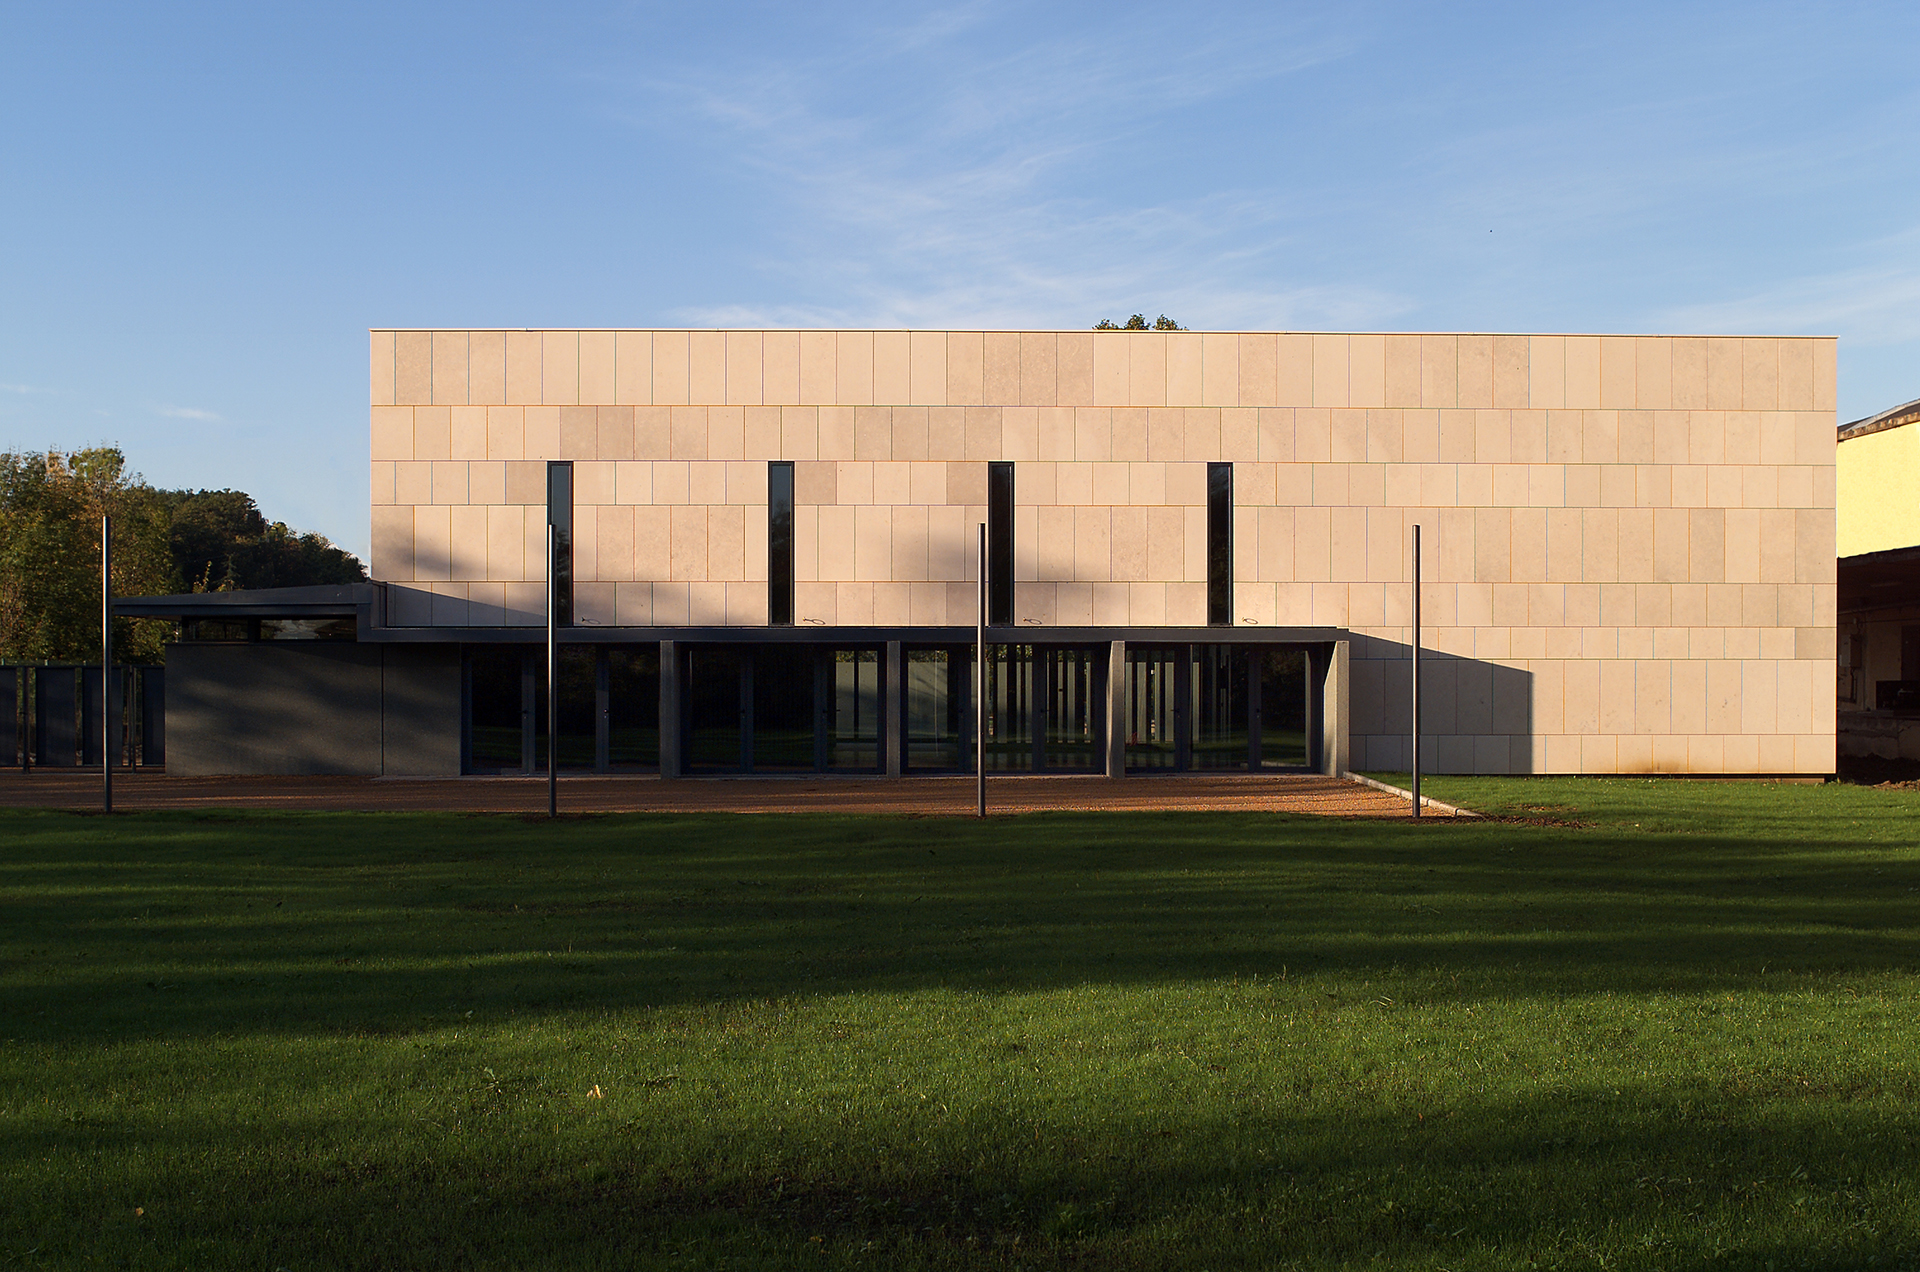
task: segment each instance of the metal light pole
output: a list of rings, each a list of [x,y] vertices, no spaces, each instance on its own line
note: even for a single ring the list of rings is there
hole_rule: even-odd
[[[111,516],[102,514],[101,592],[102,654],[102,695],[101,732],[103,813],[113,812],[112,771],[112,621],[111,598],[112,525]]]
[[[547,558],[546,655],[548,690],[548,814],[550,818],[557,817],[557,753],[558,745],[557,722],[557,533],[550,513],[547,528]]]
[[[1411,668],[1412,672],[1411,735],[1412,746],[1410,791],[1412,799],[1412,817],[1418,819],[1421,815],[1420,779],[1421,775],[1420,750],[1421,724],[1420,673],[1421,629],[1421,562],[1420,553],[1421,526],[1412,525],[1411,548]]]
[[[987,817],[986,790],[986,725],[987,721],[986,698],[987,693],[986,636],[988,605],[987,559],[987,525],[981,522],[978,529],[978,600],[975,661],[975,747],[977,794],[977,817]]]

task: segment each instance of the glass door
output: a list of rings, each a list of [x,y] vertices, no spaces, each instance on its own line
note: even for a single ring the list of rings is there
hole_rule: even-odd
[[[1305,769],[1311,766],[1308,699],[1309,683],[1307,651],[1296,648],[1254,650],[1258,681],[1257,726],[1260,767],[1270,769]]]
[[[1186,767],[1188,748],[1187,711],[1190,682],[1184,673],[1188,659],[1186,647],[1150,648],[1129,646],[1126,651],[1127,683],[1126,687],[1125,760],[1128,770],[1170,771]]]

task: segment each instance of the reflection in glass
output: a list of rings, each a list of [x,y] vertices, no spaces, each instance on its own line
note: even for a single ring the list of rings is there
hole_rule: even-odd
[[[1201,645],[1194,648],[1191,668],[1194,727],[1191,767],[1197,770],[1246,769],[1249,761],[1248,734],[1247,670],[1248,654],[1230,645]]]
[[[1039,650],[1038,664],[1044,673],[1046,733],[1044,767],[1050,771],[1090,771],[1104,767],[1103,716],[1101,705],[1105,652],[1081,648],[1052,648]]]
[[[610,768],[657,768],[659,760],[659,662],[657,646],[614,647],[607,651],[608,673],[609,748],[608,757]]]
[[[912,649],[905,651],[906,664],[905,687],[906,765],[909,770],[971,770],[970,716],[972,660],[969,648],[952,649]]]
[[[988,771],[1030,771],[1033,765],[1032,731],[1033,701],[1033,670],[1032,647],[1025,645],[989,645],[987,655],[986,729],[985,762]]]
[[[688,651],[686,683],[683,700],[686,714],[687,762],[689,768],[732,770],[742,769],[742,689],[743,663],[751,668],[742,652],[727,648],[695,648]]]
[[[1183,705],[1179,701],[1180,674],[1186,651],[1178,648],[1158,649],[1128,646],[1127,650],[1126,723],[1125,762],[1128,769],[1171,770],[1179,766],[1183,749],[1180,734],[1185,723]]]
[[[561,646],[556,650],[559,687],[557,718],[559,733],[559,764],[562,769],[591,769],[595,768],[597,695],[596,687],[595,650],[590,646]],[[543,699],[536,717],[536,767],[544,769],[546,712]],[[544,682],[544,660],[543,656],[536,676]]]
[[[1258,652],[1260,688],[1259,710],[1261,766],[1267,768],[1307,768],[1310,763],[1308,728],[1308,661],[1305,651],[1297,649],[1270,649]]]
[[[830,718],[827,723],[827,768],[877,770],[879,762],[881,688],[879,651],[874,649],[842,649],[831,651],[832,669]]]
[[[476,772],[521,771],[523,762],[522,747],[522,650],[516,646],[469,647],[469,768]]]
[[[785,771],[812,770],[815,766],[814,728],[815,650],[804,645],[763,646],[748,654],[752,661],[752,760],[755,771]]]
[[[356,639],[356,621],[349,617],[323,617],[315,618],[260,619],[260,640],[309,640],[352,641]]]

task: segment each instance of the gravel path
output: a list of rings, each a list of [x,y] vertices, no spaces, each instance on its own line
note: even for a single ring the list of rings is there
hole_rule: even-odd
[[[558,797],[563,812],[817,812],[963,816],[974,812],[975,788],[971,778],[713,778],[664,781],[647,776],[561,777]],[[461,811],[526,814],[546,811],[545,778],[181,777],[143,772],[114,775],[115,809],[261,809]],[[1107,778],[1010,776],[988,779],[989,813],[1012,813],[1054,810],[1117,811],[1271,811],[1347,817],[1406,817],[1406,801],[1344,780],[1317,775],[1181,776]],[[37,770],[31,774],[0,772],[0,807],[99,809],[99,772]]]

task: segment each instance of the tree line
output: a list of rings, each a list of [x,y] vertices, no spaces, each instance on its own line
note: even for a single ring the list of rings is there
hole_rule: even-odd
[[[249,494],[232,490],[172,490],[155,488],[127,468],[124,454],[114,446],[63,452],[0,452],[0,662],[96,662],[100,656],[99,581],[101,515],[114,517],[114,594],[126,596],[359,582],[368,578],[363,563],[318,534],[298,532],[264,517]],[[116,661],[158,662],[173,632],[166,620],[119,620],[115,627]]]

